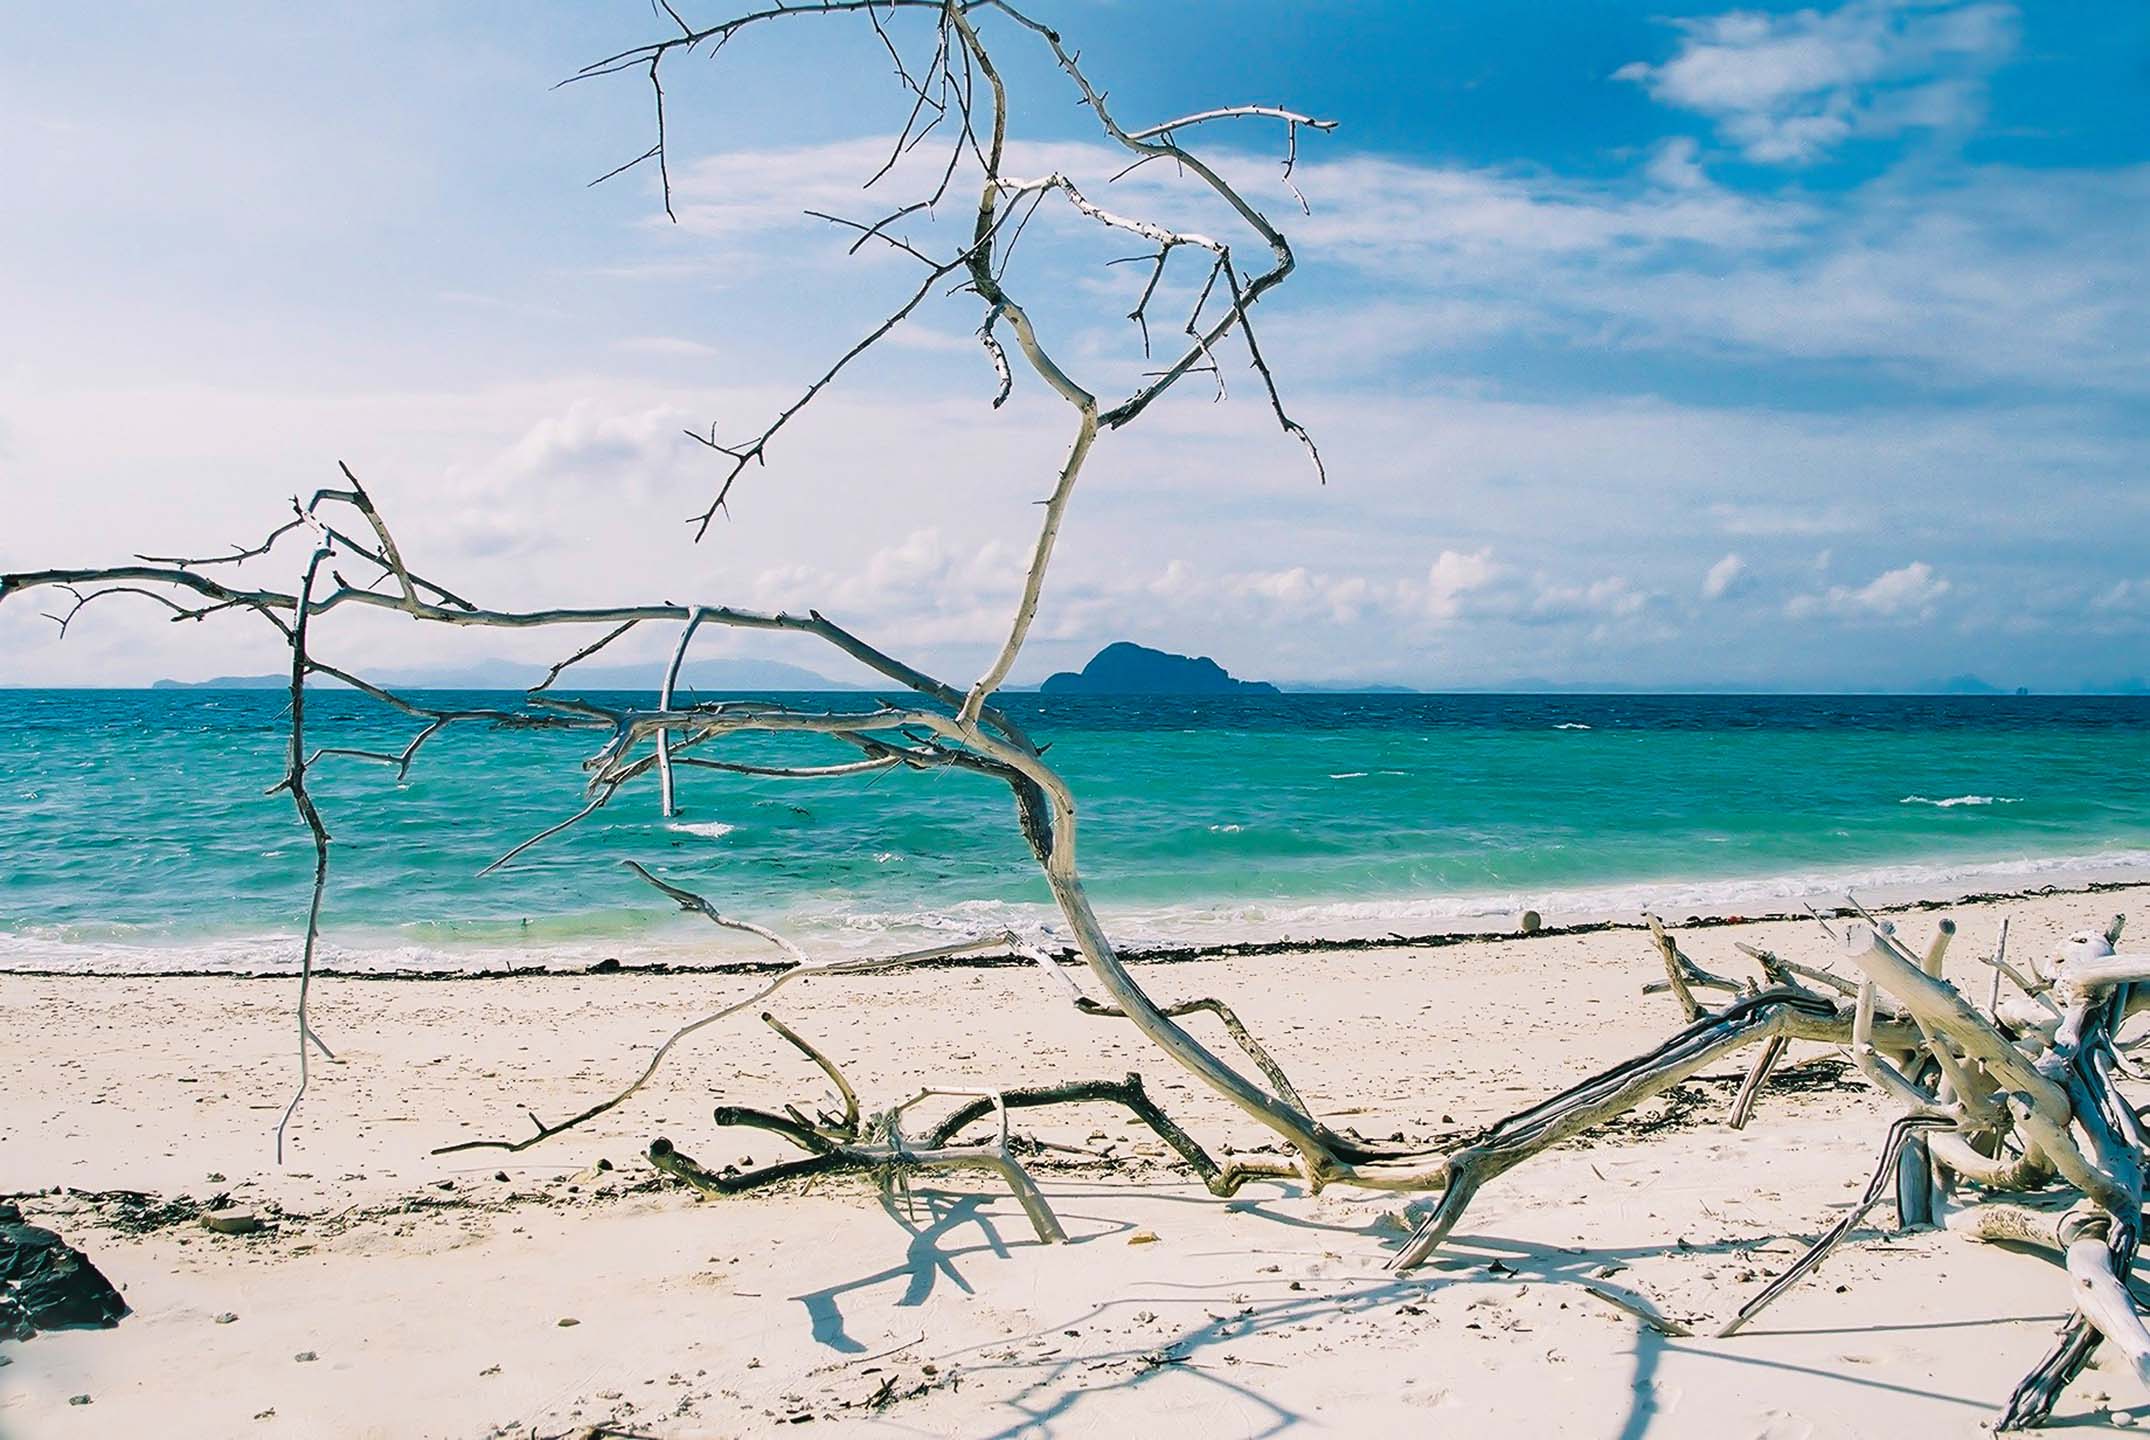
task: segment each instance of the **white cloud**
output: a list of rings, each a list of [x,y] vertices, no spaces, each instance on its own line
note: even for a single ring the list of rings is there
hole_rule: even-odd
[[[1675,136],[1653,148],[1630,173],[1584,178],[1513,166],[1459,166],[1371,156],[1303,157],[1296,174],[1315,211],[1287,227],[1300,255],[1348,268],[1385,291],[1378,303],[1325,303],[1317,326],[1286,307],[1269,323],[1316,371],[1383,371],[1416,354],[1457,350],[1519,336],[1601,351],[1653,347],[1778,359],[1894,365],[1919,383],[2005,379],[2140,391],[2150,373],[2150,286],[2143,283],[2138,238],[2150,218],[2150,167],[2098,171],[1971,169],[1913,187],[1883,179],[1842,193],[1741,190],[1711,180],[1693,140]],[[846,261],[844,233],[800,215],[803,207],[867,214],[880,199],[856,187],[880,160],[879,143],[865,140],[714,155],[680,167],[681,226],[665,239],[713,241],[726,266],[826,264],[832,274],[866,261],[856,302],[872,311],[902,289],[880,266],[916,262],[874,245]],[[1102,270],[1088,263],[1124,253],[1103,230],[1055,201],[1025,228],[1025,263],[1071,263],[1080,283],[1037,290],[1021,272],[1011,280],[1092,388],[1123,389],[1145,368],[1122,314],[1143,282],[1141,266]],[[1234,236],[1240,227],[1203,203],[1199,190],[1153,166],[1107,188],[1123,157],[1101,145],[1056,142],[1021,158],[1085,178],[1120,209]],[[917,316],[890,333],[891,346],[973,353],[968,308],[957,323]],[[1273,156],[1222,149],[1211,158],[1256,196],[1275,184]],[[948,217],[916,216],[897,226],[935,254],[954,245]],[[1930,51],[1943,31],[1971,44],[1973,22],[1930,13],[1910,28]],[[1159,291],[1157,315],[1192,297],[1193,266]],[[1932,86],[1891,103],[1907,115],[1929,113],[1942,102]],[[1893,7],[1851,6],[1870,23],[1898,24]],[[1093,373],[1104,360],[1135,362],[1119,375]],[[1743,94],[1778,94],[1757,78]]]
[[[1488,167],[1470,168],[1366,157],[1302,164],[1296,174],[1315,205],[1315,213],[1294,226],[1294,241],[1311,253],[1344,259],[1379,274],[1448,279],[1531,273],[1550,259],[1616,253],[1641,261],[1676,246],[1763,250],[1795,238],[1810,212],[1802,203],[1752,198],[1707,183],[1676,145],[1646,167],[1647,188]]]
[[[1652,183],[1669,190],[1698,190],[1710,183],[1699,161],[1700,146],[1692,138],[1681,136],[1664,142],[1653,151],[1643,172]]]
[[[1951,582],[1937,576],[1932,566],[1922,560],[1883,573],[1862,587],[1831,587],[1824,595],[1805,594],[1793,597],[1785,609],[1795,619],[1825,614],[1845,617],[1899,620],[1922,620],[1930,617],[1938,601],[1952,590]]]
[[[1283,571],[1265,573],[1246,577],[1241,581],[1246,593],[1258,595],[1292,608],[1302,608],[1318,594],[1317,586],[1310,572],[1303,565]]]
[[[1444,549],[1428,569],[1422,596],[1422,611],[1437,624],[1451,623],[1461,617],[1468,597],[1497,583],[1506,573],[1505,568],[1495,562],[1489,548],[1468,553]]]
[[[2083,384],[2117,390],[2140,390],[2150,331],[2150,300],[2137,239],[2150,215],[2150,168],[2095,172],[1983,170],[1914,193],[1883,183],[1856,193],[1808,242],[1775,256],[1736,255],[1716,274],[1695,266],[1638,277],[1626,296],[1659,342],[1726,346],[1757,355],[1895,363],[1908,375],[1978,381],[2012,377],[2055,387]]]
[[[2118,580],[2095,595],[2091,602],[2093,611],[2116,616],[2150,618],[2150,577]]]
[[[1920,386],[2025,382],[2058,390],[2142,391],[2150,379],[2150,283],[2145,282],[2139,237],[2150,223],[2150,166],[2077,170],[1963,166],[1913,184],[1892,175],[1841,192],[1737,191],[1710,179],[1687,141],[1661,145],[1632,172],[1601,178],[1360,158],[1301,164],[1298,177],[1317,209],[1292,232],[1303,253],[1346,265],[1382,292],[1379,300],[1324,305],[1318,325],[1287,315],[1268,324],[1320,369],[1388,373],[1398,361],[1514,339],[1560,343],[1642,367],[1633,352],[1663,350],[1768,363],[1837,361]]]
[[[1926,613],[1952,587],[1947,580],[1938,578],[1929,563],[1919,561],[1885,573],[1852,593],[1848,599],[1855,607],[1877,615],[1892,616]]]
[[[1606,620],[1631,618],[1641,613],[1650,602],[1651,596],[1633,587],[1624,577],[1610,576],[1581,585],[1553,583],[1542,585],[1532,603],[1531,612],[1537,616],[1559,618],[1592,617]]]
[[[915,529],[899,541],[876,548],[857,565],[840,569],[811,561],[770,567],[757,572],[746,585],[749,604],[767,610],[820,610],[868,633],[903,636],[905,648],[996,644],[1008,631],[1020,592],[1026,556],[997,538],[974,544],[960,543],[932,526]],[[1044,633],[1065,622],[1070,609],[1065,585],[1045,618]]]
[[[1661,64],[1631,63],[1614,77],[1639,83],[1659,102],[1711,116],[1724,137],[1752,162],[1810,164],[1853,137],[1893,135],[1912,128],[1943,129],[1965,125],[1983,110],[1983,76],[2014,50],[2017,12],[2011,4],[1936,4],[1929,0],[1853,0],[1830,10],[1806,9],[1784,14],[1741,11],[1677,22],[1683,34],[1677,54]]]
[[[1389,605],[1394,587],[1377,585],[1368,577],[1360,574],[1337,576],[1322,574],[1302,565],[1275,571],[1252,572],[1230,577],[1221,588],[1224,596],[1260,600],[1279,617],[1294,620],[1325,620],[1336,625],[1352,625],[1371,607]],[[1167,578],[1183,571],[1177,560],[1167,569]],[[1154,593],[1163,593],[1161,580],[1150,587]]]
[[[1733,594],[1741,587],[1747,571],[1746,563],[1737,552],[1726,555],[1710,567],[1704,578],[1702,594],[1706,600],[1721,600]]]

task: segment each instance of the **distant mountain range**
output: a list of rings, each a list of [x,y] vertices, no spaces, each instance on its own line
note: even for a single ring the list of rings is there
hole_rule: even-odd
[[[679,683],[681,690],[722,691],[843,691],[864,688],[831,679],[813,671],[783,662],[753,659],[699,661],[684,667]],[[400,689],[523,690],[543,680],[546,666],[497,660],[460,667],[386,669],[367,673],[365,678],[383,686]],[[661,665],[610,665],[572,666],[554,685],[561,691],[656,691],[661,681]],[[154,689],[277,689],[289,687],[289,674],[220,676],[200,681],[157,680]]]
[[[1949,695],[2000,695],[2012,693],[2002,687],[1991,683],[1974,674],[1965,673],[1943,679],[1936,679],[1924,681],[1913,687],[1913,693]]]
[[[1124,641],[1104,647],[1080,672],[1059,672],[1037,687],[1010,685],[1011,692],[1034,688],[1046,694],[1417,694],[1414,687],[1383,683],[1262,682],[1238,680],[1207,657],[1189,657]],[[771,660],[727,659],[692,663],[682,676],[682,688],[706,692],[859,691],[876,687],[834,680],[804,667]],[[460,667],[401,668],[369,673],[368,678],[396,689],[522,690],[544,678],[544,667],[494,659]],[[1735,694],[1820,692],[1772,690],[1749,683],[1687,684],[1562,681],[1520,676],[1500,683],[1446,687],[1457,693],[1570,694]],[[658,664],[576,666],[556,682],[559,689],[655,692],[661,674]],[[2031,692],[1997,685],[1971,673],[1923,680],[1900,689],[1880,686],[1850,687],[1828,693],[1887,695],[2004,696]],[[282,689],[289,685],[288,673],[221,676],[201,681],[157,680],[155,689]],[[2037,693],[2135,696],[2150,695],[2150,679],[2137,675]]]
[[[1047,694],[1278,694],[1280,687],[1266,682],[1238,680],[1207,657],[1188,657],[1124,641],[1106,646],[1078,673],[1058,673],[1038,686],[1008,686],[1013,692],[1034,688]],[[684,668],[680,683],[682,690],[714,692],[855,691],[871,687],[833,680],[815,671],[782,662],[752,659],[698,661]],[[368,672],[364,678],[393,689],[524,690],[544,679],[544,666],[494,659],[460,667],[393,668]],[[584,665],[571,668],[555,683],[558,690],[654,692],[661,677],[658,665]],[[197,681],[159,679],[153,689],[282,689],[289,686],[288,673],[219,676]],[[1280,688],[1299,693],[1417,693],[1404,685],[1295,683]]]
[[[1823,688],[1803,686],[1767,687],[1750,682],[1672,683],[1661,682],[1633,683],[1600,680],[1558,681],[1537,677],[1521,677],[1496,683],[1455,686],[1452,692],[1483,694],[1667,695],[1676,694],[1741,695],[2006,696],[2150,696],[2150,682],[2138,675],[2110,681],[2086,681],[2073,688],[2004,688],[1971,673],[1944,678],[1928,678],[1907,686],[1851,685]]]

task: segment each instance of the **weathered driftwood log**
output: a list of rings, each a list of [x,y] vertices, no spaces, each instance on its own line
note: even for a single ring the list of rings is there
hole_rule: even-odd
[[[1643,1104],[1723,1058],[1748,1046],[1798,1038],[1842,1045],[1850,1039],[1853,1018],[1840,1003],[1804,990],[1774,988],[1738,1000],[1716,1012],[1709,1012],[1653,1050],[1601,1072],[1536,1105],[1500,1121],[1408,1177],[1411,1182],[1390,1188],[1439,1189],[1442,1197],[1392,1263],[1399,1269],[1423,1263],[1452,1231],[1481,1185],[1546,1149]],[[1360,1176],[1378,1174],[1375,1166],[1357,1171]]]
[[[662,1136],[649,1147],[650,1158],[660,1168],[701,1188],[728,1194],[813,1175],[848,1171],[881,1174],[911,1168],[930,1168],[965,1128],[990,1115],[1002,1120],[1001,1150],[1010,1145],[1005,1116],[1012,1111],[1064,1105],[1101,1103],[1121,1106],[1159,1136],[1214,1194],[1234,1194],[1245,1177],[1235,1179],[1149,1097],[1139,1074],[1131,1072],[1120,1080],[1095,1080],[982,1092],[928,1090],[915,1097],[962,1096],[965,1102],[935,1123],[914,1146],[890,1131],[886,1116],[876,1118],[872,1126],[845,1134],[807,1124],[798,1117],[731,1105],[718,1106],[712,1116],[719,1127],[747,1127],[775,1133],[809,1151],[809,1158],[740,1171],[710,1173],[684,1159]]]
[[[2136,1109],[2118,1090],[2115,1034],[2126,1018],[2150,1000],[2150,956],[2116,955],[2117,923],[2104,935],[2085,931],[2068,937],[2033,982],[1995,955],[1995,973],[2014,982],[2027,1001],[2058,997],[2023,1030],[2010,1029],[2002,1005],[1983,1017],[1940,974],[1939,959],[1919,964],[1886,927],[1856,928],[1846,939],[1851,961],[1914,1016],[1938,1081],[1930,1097],[1863,1045],[1860,1061],[1921,1120],[1935,1125],[1928,1144],[1936,1168],[1990,1192],[2037,1190],[2056,1174],[2080,1197],[2075,1207],[2057,1218],[2021,1204],[1983,1202],[1946,1214],[1947,1228],[1970,1236],[2041,1244],[2062,1251],[2075,1311],[2054,1350],[2021,1382],[1999,1424],[2005,1430],[2042,1424],[2066,1386],[2104,1342],[2116,1346],[2150,1388],[2150,1333],[2126,1286],[2140,1238],[2145,1134]]]

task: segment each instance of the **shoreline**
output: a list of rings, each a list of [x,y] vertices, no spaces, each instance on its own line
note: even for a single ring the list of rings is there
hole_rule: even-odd
[[[1115,947],[1121,960],[1132,965],[1167,965],[1246,957],[1342,954],[1398,949],[1443,949],[1465,944],[1538,940],[1646,930],[1641,921],[1594,918],[1564,924],[1548,923],[1526,934],[1515,929],[1449,929],[1410,934],[1315,936]],[[1861,909],[1875,915],[1895,915],[2057,898],[2150,891],[2150,877],[1938,895],[1900,897],[1855,908],[1843,905],[1751,912],[1723,910],[1659,917],[1676,929],[1704,929],[1749,924],[1858,919]],[[316,965],[313,978],[365,982],[438,982],[632,975],[667,977],[774,974],[793,967],[782,961],[736,960],[695,963],[623,960],[607,956],[581,966],[513,965],[464,969],[353,969]],[[301,970],[194,967],[124,969],[15,966],[0,961],[0,976],[42,979],[186,979],[297,980]],[[985,951],[891,966],[907,970],[980,970],[1030,966],[1033,961],[1007,951]],[[1045,949],[1062,966],[1081,967],[1080,952],[1064,945]],[[188,946],[176,942],[167,948],[184,953]],[[543,951],[543,943],[524,948]]]

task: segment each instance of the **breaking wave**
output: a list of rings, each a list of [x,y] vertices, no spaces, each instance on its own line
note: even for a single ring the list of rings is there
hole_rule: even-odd
[[[2150,880],[2150,850],[2111,850],[2076,855],[1956,864],[1915,863],[1746,877],[1555,889],[1322,901],[1243,901],[1104,907],[1104,918],[1117,943],[1132,947],[1358,938],[1471,929],[1506,929],[1516,912],[1535,908],[1552,924],[1631,919],[1645,909],[1680,918],[1693,914],[1754,915],[1794,911],[1804,902],[1836,902],[1849,893],[1871,902],[1953,898],[1990,891]],[[325,973],[446,974],[529,966],[554,971],[582,970],[602,959],[689,966],[765,956],[698,927],[637,925],[622,913],[541,922],[463,927],[464,933],[413,935],[418,927],[354,934],[324,945],[318,968]],[[300,947],[296,934],[198,938],[130,932],[127,927],[39,927],[0,935],[0,970],[154,974],[178,971],[268,975],[295,974]],[[811,950],[873,953],[1011,929],[1057,944],[1069,943],[1057,911],[1047,904],[985,899],[910,909],[848,911],[826,898],[769,920]]]
[[[715,839],[733,832],[737,828],[733,824],[717,821],[695,822],[675,822],[668,822],[665,828],[671,831]]]

